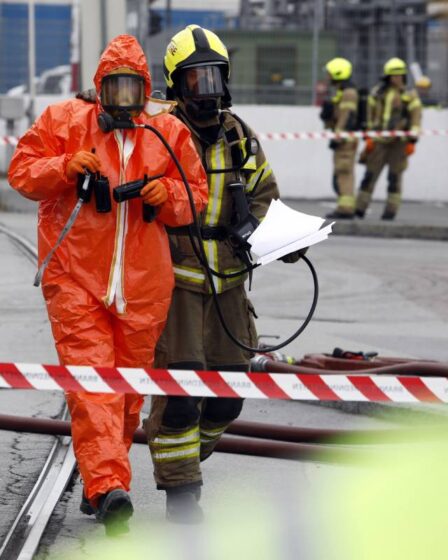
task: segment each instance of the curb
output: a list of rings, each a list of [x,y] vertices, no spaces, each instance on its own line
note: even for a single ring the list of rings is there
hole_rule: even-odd
[[[443,241],[448,241],[448,227],[424,225],[398,224],[394,223],[386,226],[380,223],[362,223],[358,220],[348,223],[337,222],[333,227],[334,235],[357,236],[383,238],[432,240]]]

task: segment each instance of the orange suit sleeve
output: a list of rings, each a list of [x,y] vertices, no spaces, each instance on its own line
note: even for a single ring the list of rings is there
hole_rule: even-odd
[[[192,191],[195,208],[198,215],[205,207],[208,200],[208,188],[207,177],[199,156],[193,143],[190,132],[180,121],[175,121],[177,135],[167,138],[184,171]],[[168,199],[162,206],[157,218],[166,225],[173,227],[185,225],[192,223],[193,218],[186,189],[181,176],[174,162],[170,161],[164,177],[161,179],[168,191]]]
[[[69,181],[66,175],[66,166],[73,154],[66,153],[63,140],[64,130],[67,126],[67,119],[63,105],[59,104],[47,108],[20,140],[11,161],[8,172],[8,179],[11,186],[25,197],[37,201],[55,198],[63,191],[74,185],[74,181]],[[59,129],[57,137],[53,131],[55,120]]]

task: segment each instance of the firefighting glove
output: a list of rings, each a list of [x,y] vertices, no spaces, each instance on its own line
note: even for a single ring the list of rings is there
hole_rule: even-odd
[[[310,247],[307,247],[300,250],[291,252],[291,253],[285,255],[279,259],[277,260],[280,260],[285,263],[290,264],[297,262],[301,257],[305,255],[309,248]]]
[[[375,146],[375,142],[372,138],[368,137],[365,141],[365,150],[367,155],[371,153],[374,150]]]
[[[412,155],[415,151],[415,143],[409,142],[408,142],[405,147],[405,152],[408,157]]]
[[[67,178],[71,181],[76,179],[79,173],[85,173],[86,170],[92,173],[100,171],[101,167],[101,163],[97,155],[93,153],[86,151],[79,151],[73,155],[66,165],[66,172]]]
[[[89,103],[95,103],[97,98],[97,94],[95,89],[93,88],[91,89],[85,90],[77,93],[75,97],[78,99],[80,99]]]
[[[166,188],[164,184],[160,181],[156,179],[156,180],[151,181],[144,186],[140,192],[140,195],[143,199],[143,203],[149,204],[153,206],[159,206],[163,204],[168,198],[168,193]]]

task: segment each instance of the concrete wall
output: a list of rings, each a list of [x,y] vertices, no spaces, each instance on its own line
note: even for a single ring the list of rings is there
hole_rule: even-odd
[[[332,167],[332,151],[328,149],[328,140],[312,140],[268,141],[264,140],[262,144],[271,166],[275,172],[283,197],[300,198],[325,198],[334,196],[331,185]],[[408,200],[421,200],[448,201],[448,136],[424,136],[418,142],[415,153],[409,160],[409,168],[404,175],[404,197]],[[284,132],[317,131],[322,130],[322,124],[318,116],[320,109],[312,107],[243,105],[233,108],[256,132]],[[448,129],[448,110],[424,109],[423,129]],[[386,184],[384,171],[376,187],[374,198],[384,200]],[[366,168],[361,165],[356,165],[357,186]]]
[[[284,141],[263,141],[263,147],[278,180],[283,197],[298,198],[330,198],[335,197],[331,187],[332,165],[332,153],[328,148],[328,140],[286,140]],[[410,164],[404,178],[404,196],[407,200],[448,201],[448,136],[423,136],[418,143],[416,152],[410,159]],[[283,132],[316,131],[321,130],[322,126],[318,117],[319,109],[311,107],[246,105],[235,107],[235,111],[257,132]],[[423,128],[448,130],[448,110],[424,109]],[[377,185],[374,198],[384,199],[386,183],[384,172]],[[6,168],[6,148],[0,141],[0,173],[4,173]],[[364,166],[358,164],[356,171],[358,185],[364,171]],[[4,121],[0,121],[0,138],[5,134]],[[24,131],[26,123],[22,122],[18,133]]]

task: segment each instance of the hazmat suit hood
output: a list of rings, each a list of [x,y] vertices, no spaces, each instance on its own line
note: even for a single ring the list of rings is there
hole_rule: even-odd
[[[115,69],[121,67],[127,67],[132,69],[144,77],[145,83],[145,97],[149,98],[152,90],[151,79],[144,52],[137,40],[133,36],[127,35],[119,35],[110,41],[101,56],[94,78],[94,83],[98,97],[100,95],[102,79]]]

